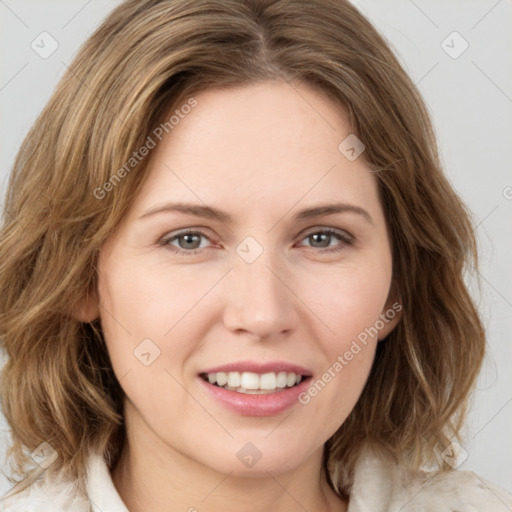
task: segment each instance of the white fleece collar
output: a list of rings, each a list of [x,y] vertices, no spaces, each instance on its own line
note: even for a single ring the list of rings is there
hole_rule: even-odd
[[[95,453],[90,456],[87,466],[87,491],[92,507],[92,512],[129,512],[120,497],[114,485],[107,465],[102,455]]]

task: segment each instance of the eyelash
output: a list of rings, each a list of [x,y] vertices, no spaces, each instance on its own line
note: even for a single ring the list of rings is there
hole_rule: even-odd
[[[335,248],[330,248],[318,249],[318,252],[323,253],[331,253],[338,252],[344,249],[344,245],[348,246],[353,245],[354,241],[352,237],[349,235],[331,228],[324,228],[309,232],[300,240],[302,240],[316,234],[323,234],[336,237],[342,242],[339,246],[335,246]],[[169,243],[183,236],[188,235],[200,235],[208,239],[208,235],[200,230],[188,230],[163,239],[158,244],[162,246],[169,247],[174,253],[189,256],[197,254],[205,248],[200,248],[189,250],[180,249],[172,245]]]

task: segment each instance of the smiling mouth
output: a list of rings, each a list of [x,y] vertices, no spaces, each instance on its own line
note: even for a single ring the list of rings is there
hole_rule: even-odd
[[[304,380],[310,377],[290,372],[270,372],[262,374],[251,372],[225,372],[203,373],[199,375],[202,379],[217,387],[220,387],[226,390],[246,394],[269,394],[278,393],[298,385]]]

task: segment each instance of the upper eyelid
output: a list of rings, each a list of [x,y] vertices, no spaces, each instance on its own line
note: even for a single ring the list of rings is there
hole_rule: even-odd
[[[341,228],[337,228],[329,226],[317,226],[309,228],[301,232],[302,237],[303,236],[307,236],[308,234],[315,233],[321,231],[331,231],[339,233],[348,235],[351,238],[355,238],[350,232],[346,230]]]
[[[313,226],[302,231],[298,236],[300,241],[311,234],[323,231],[333,231],[335,235],[337,233],[342,237],[345,235],[349,237],[352,241],[356,238],[348,231],[340,228],[336,228],[331,226]],[[192,227],[190,228],[184,228],[173,234],[164,235],[161,239],[162,242],[168,242],[186,234],[199,234],[212,241],[211,238],[205,230],[207,228],[198,227],[196,228]]]

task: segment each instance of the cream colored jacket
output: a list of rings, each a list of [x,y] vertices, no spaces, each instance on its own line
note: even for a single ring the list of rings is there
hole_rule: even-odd
[[[500,488],[469,471],[455,470],[448,473],[429,473],[423,472],[407,473],[402,469],[368,449],[361,454],[356,467],[352,491],[349,500],[348,512],[512,512],[512,494]],[[87,462],[87,497],[80,494],[73,482],[68,481],[47,482],[43,477],[23,493],[10,499],[4,497],[0,503],[1,512],[129,512],[115,489],[108,468],[101,455],[92,455]]]

